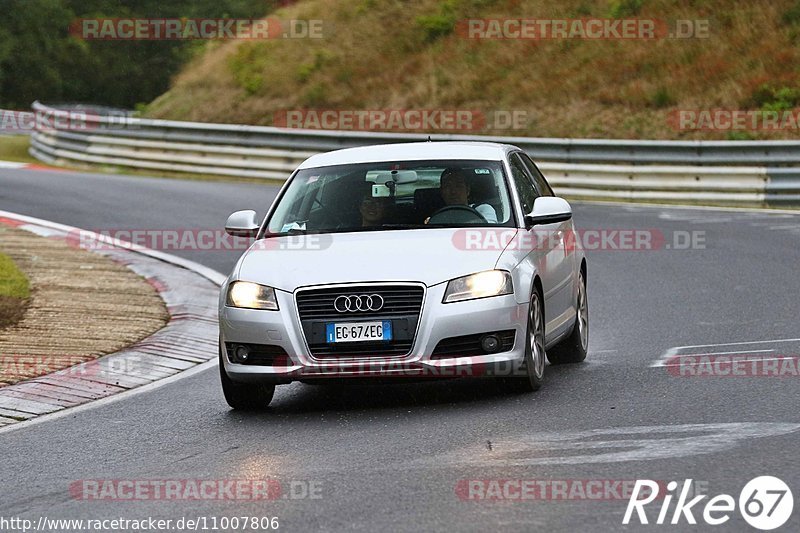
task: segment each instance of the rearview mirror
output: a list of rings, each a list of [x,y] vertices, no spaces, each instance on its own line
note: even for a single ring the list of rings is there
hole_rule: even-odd
[[[572,212],[571,207],[567,201],[559,197],[540,197],[535,200],[532,212],[525,216],[526,226],[531,227],[537,225],[556,223],[566,221],[572,218]]]
[[[374,181],[376,184],[380,184],[389,182],[393,182],[396,184],[406,184],[418,181],[418,176],[416,170],[394,170],[390,171],[379,172],[375,177]]]
[[[253,210],[241,210],[233,213],[229,216],[225,225],[225,232],[232,236],[251,237],[255,237],[259,229],[259,224],[256,218],[256,212]]]

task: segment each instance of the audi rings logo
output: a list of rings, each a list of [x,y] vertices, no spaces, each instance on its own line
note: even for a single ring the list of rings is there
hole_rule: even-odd
[[[336,298],[334,302],[334,306],[335,310],[341,313],[347,312],[368,311],[378,311],[384,306],[384,298],[376,293],[371,295],[341,295]]]

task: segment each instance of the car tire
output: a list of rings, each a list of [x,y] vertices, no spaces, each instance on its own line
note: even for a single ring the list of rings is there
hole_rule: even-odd
[[[554,365],[577,363],[584,361],[587,355],[589,335],[589,325],[588,304],[586,286],[586,281],[582,271],[579,277],[578,295],[576,307],[578,310],[571,335],[547,352],[547,356],[550,363]]]
[[[267,407],[273,398],[275,390],[275,384],[259,384],[239,383],[232,381],[225,371],[221,352],[219,355],[219,364],[220,376],[224,397],[229,406],[238,410],[255,410]]]
[[[518,370],[523,374],[512,378],[513,388],[519,392],[534,392],[540,389],[543,384],[546,353],[545,348],[545,330],[544,313],[541,295],[538,290],[534,290],[530,302],[528,314],[525,343],[525,355],[523,363]]]

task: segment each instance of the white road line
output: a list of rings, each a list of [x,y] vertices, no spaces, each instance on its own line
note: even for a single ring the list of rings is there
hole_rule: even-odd
[[[596,200],[574,200],[575,204],[619,206],[618,207],[664,208],[677,210],[719,211],[745,213],[772,214],[787,214],[800,216],[800,209],[781,209],[746,207],[729,207],[668,204],[628,202],[620,202]]]
[[[773,352],[776,350],[770,349],[766,349],[764,350],[749,350],[739,351],[717,352],[710,352],[700,353],[684,354],[682,353],[677,356],[683,357],[717,355],[745,354],[752,353],[762,353]]]
[[[701,361],[695,362],[688,362],[682,361],[680,362],[670,363],[666,363],[660,366],[667,367],[676,367],[697,366],[701,365],[705,366],[709,363]],[[758,358],[757,362],[776,361],[781,361],[786,358],[774,357],[769,357],[767,358]],[[682,355],[676,357],[683,357]]]
[[[679,346],[668,349],[657,361],[653,362],[650,366],[652,368],[662,367],[666,366],[665,362],[674,357],[680,355],[680,351],[686,349],[710,348],[726,346],[740,346],[777,343],[796,342],[800,342],[800,338],[790,338],[788,339],[771,339],[756,341],[747,341],[727,343],[711,344],[695,345]],[[722,353],[714,352],[710,352],[702,355],[717,355]],[[752,350],[754,353],[756,350]]]
[[[525,466],[610,464],[622,462],[645,461],[652,467],[654,460],[668,460],[701,455],[722,455],[752,439],[776,437],[800,432],[800,423],[750,423],[736,422],[730,423],[689,424],[652,426],[616,427],[550,433],[545,431],[492,439],[492,450],[487,452],[485,441],[408,461],[403,463],[403,468],[504,468]],[[553,449],[564,453],[551,454]]]

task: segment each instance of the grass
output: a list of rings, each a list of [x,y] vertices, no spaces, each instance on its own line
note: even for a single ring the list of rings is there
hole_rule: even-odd
[[[493,111],[525,111],[530,119],[522,129],[490,127],[475,133],[525,136],[681,139],[726,139],[730,132],[677,131],[668,118],[679,109],[762,109],[758,103],[782,107],[795,104],[800,85],[800,1],[784,0],[732,3],[727,0],[682,1],[660,0],[467,0],[299,0],[271,14],[280,19],[317,19],[323,22],[323,38],[225,42],[199,53],[174,79],[170,90],[145,107],[153,118],[270,125],[276,112],[295,109],[466,109],[483,111],[488,117]],[[604,18],[611,17],[667,20],[667,29],[676,30],[674,20],[709,20],[709,37],[653,40],[597,40],[565,39],[535,40],[477,40],[464,38],[458,22],[472,18]],[[774,132],[754,131],[753,138],[800,138],[798,129]]]
[[[30,289],[28,281],[26,277],[18,268],[10,257],[0,252],[0,328],[4,328],[14,324],[21,318],[27,306],[27,302],[30,296]]]
[[[0,161],[6,161],[26,163],[39,163],[36,159],[29,155],[28,151],[29,143],[29,139],[27,135],[0,135]]]
[[[0,296],[5,296],[20,299],[27,299],[30,295],[29,283],[26,277],[18,268],[10,257],[0,252]]]

